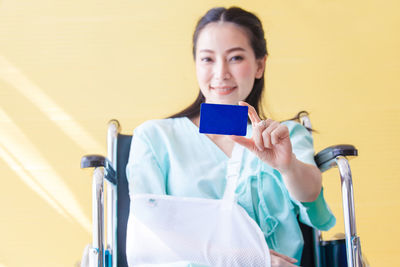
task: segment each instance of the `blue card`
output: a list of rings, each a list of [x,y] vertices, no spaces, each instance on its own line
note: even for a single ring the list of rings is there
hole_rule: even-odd
[[[200,133],[212,134],[231,135],[245,136],[247,131],[248,111],[248,107],[246,106],[216,104],[215,104],[202,103],[200,113],[200,122],[199,129]]]

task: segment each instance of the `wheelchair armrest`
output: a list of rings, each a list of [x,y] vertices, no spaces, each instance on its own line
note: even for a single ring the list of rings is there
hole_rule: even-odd
[[[110,161],[105,157],[100,155],[86,155],[81,158],[81,168],[87,168],[96,167],[94,168],[100,167],[104,167],[105,173],[104,172],[104,177],[110,182],[116,186],[117,182],[116,172],[112,166]]]
[[[106,164],[106,159],[104,156],[98,155],[86,155],[81,158],[81,165],[80,163],[81,168],[100,167],[104,167]]]
[[[353,157],[358,156],[358,150],[352,145],[334,145],[336,146],[331,146],[321,151],[317,154],[316,154],[314,158],[316,163],[318,167],[321,171],[322,172],[326,171],[335,166],[336,166],[336,161],[335,161],[338,156],[343,156],[347,158],[349,157]]]

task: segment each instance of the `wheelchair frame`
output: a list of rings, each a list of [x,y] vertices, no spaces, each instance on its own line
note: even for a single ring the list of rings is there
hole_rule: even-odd
[[[117,147],[119,136],[125,136],[120,134],[121,129],[118,120],[111,120],[108,125],[107,144],[107,157],[96,155],[91,155],[83,156],[81,160],[81,168],[95,167],[92,186],[92,202],[93,208],[92,212],[93,228],[92,244],[89,250],[89,263],[90,267],[127,267],[126,260],[120,260],[125,257],[125,251],[120,251],[120,255],[118,255],[118,246],[117,233],[118,229],[117,212],[118,208],[117,189],[118,182],[116,170],[117,170]],[[358,152],[354,146],[350,145],[336,145],[324,149],[315,156],[315,160],[322,173],[333,167],[338,167],[341,179],[342,200],[344,217],[346,257],[348,267],[362,267],[362,261],[360,240],[356,232],[356,227],[353,190],[351,169],[347,158],[357,156]],[[323,241],[319,230],[311,229],[311,237],[307,237],[312,241],[313,259],[315,267],[326,267],[322,261],[323,255],[321,255],[322,246],[329,246],[335,244],[336,240],[330,241]],[[311,123],[307,112],[300,112],[298,121],[307,128],[311,130]],[[106,205],[104,205],[104,197],[106,194]],[[106,221],[103,219],[107,210]]]

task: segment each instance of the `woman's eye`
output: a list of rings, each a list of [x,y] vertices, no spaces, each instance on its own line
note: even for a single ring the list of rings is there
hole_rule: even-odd
[[[205,57],[200,59],[202,60],[200,61],[205,62],[212,62],[212,59],[209,57]]]
[[[243,60],[243,57],[241,56],[234,56],[229,60],[235,62]]]

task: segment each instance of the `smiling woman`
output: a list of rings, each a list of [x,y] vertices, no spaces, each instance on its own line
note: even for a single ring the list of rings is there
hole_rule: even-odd
[[[247,98],[252,91],[255,79],[259,79],[263,76],[266,57],[256,59],[252,48],[249,42],[247,34],[245,30],[230,22],[215,22],[207,25],[200,33],[197,41],[196,50],[196,69],[199,86],[201,91],[205,98],[207,103],[237,104],[238,102]]]
[[[262,120],[260,116],[267,49],[261,22],[254,14],[240,8],[212,8],[199,20],[193,38],[193,48],[198,84],[200,88],[199,95],[192,105],[168,119],[149,121],[135,128],[127,170],[131,201],[130,214],[127,233],[127,259],[130,266],[168,262],[189,262],[210,266],[268,266],[279,267],[292,266],[301,259],[303,241],[297,218],[314,228],[327,230],[335,224],[335,220],[324,199],[321,182],[321,174],[315,165],[312,138],[309,132],[301,125],[292,121],[281,123],[270,119]],[[248,115],[251,122],[247,127],[247,137],[199,133],[200,104],[205,102],[213,104],[248,105]],[[148,197],[160,207],[165,204],[170,209],[148,209],[146,203]],[[145,246],[138,246],[140,239],[149,241]],[[154,231],[157,236],[143,234]],[[203,208],[207,203],[209,210]],[[171,229],[167,233],[162,229]]]

